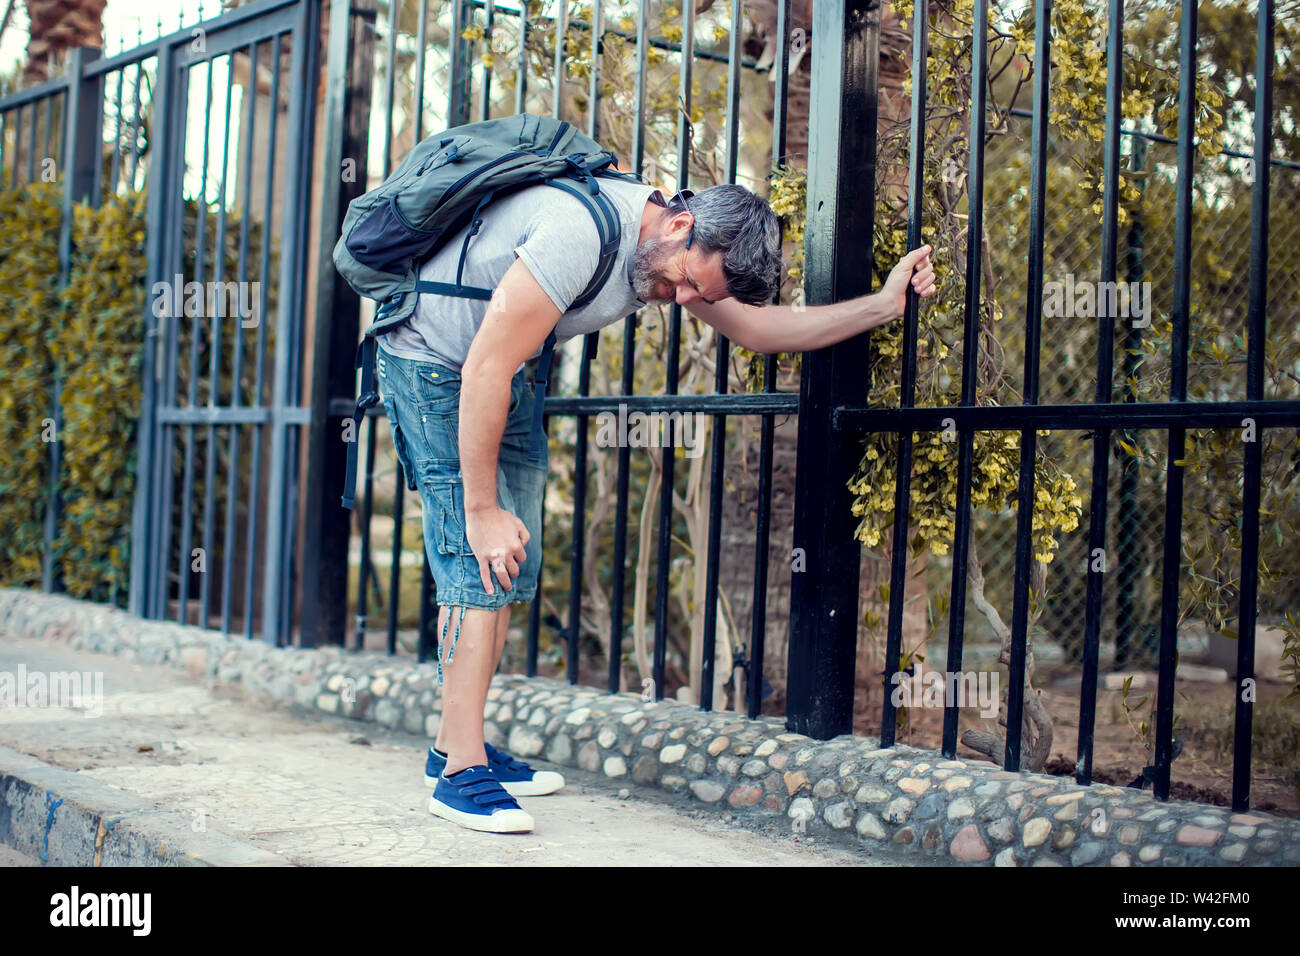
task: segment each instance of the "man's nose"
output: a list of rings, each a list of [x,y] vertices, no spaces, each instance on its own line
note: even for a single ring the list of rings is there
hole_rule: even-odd
[[[693,288],[688,285],[677,285],[676,302],[680,305],[686,305],[696,300],[698,297]]]

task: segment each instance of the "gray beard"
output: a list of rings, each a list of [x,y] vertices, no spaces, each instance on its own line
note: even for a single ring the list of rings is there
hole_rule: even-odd
[[[637,297],[645,302],[656,301],[670,301],[662,299],[653,299],[656,284],[663,279],[663,268],[672,256],[678,254],[684,246],[684,239],[674,243],[661,239],[648,239],[639,244],[634,255],[632,284]]]

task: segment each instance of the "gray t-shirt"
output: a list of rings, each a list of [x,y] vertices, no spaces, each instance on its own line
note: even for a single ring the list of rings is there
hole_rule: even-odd
[[[464,285],[495,289],[517,255],[562,314],[556,328],[557,343],[608,326],[644,305],[632,288],[632,269],[645,203],[656,190],[653,186],[617,179],[600,179],[600,189],[612,200],[621,220],[621,240],[612,272],[598,295],[584,307],[570,312],[569,307],[588,285],[599,264],[599,231],[582,201],[560,189],[545,185],[532,186],[493,200],[484,210],[480,230],[470,241],[462,279]],[[381,347],[399,356],[461,368],[490,302],[421,292],[414,315],[408,322],[378,339]],[[420,267],[419,279],[453,283],[466,230],[461,231]]]

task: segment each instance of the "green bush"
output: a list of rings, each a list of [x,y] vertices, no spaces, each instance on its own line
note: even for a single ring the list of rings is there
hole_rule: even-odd
[[[143,192],[108,199],[99,209],[79,205],[75,211],[73,260],[69,282],[62,294],[63,321],[51,343],[52,358],[62,372],[63,456],[60,483],[64,507],[57,553],[66,591],[76,597],[118,603],[127,593],[132,505],[135,480],[135,435],[141,400],[140,363],[143,339],[145,210]]]
[[[0,316],[6,386],[0,394],[0,585],[34,587],[41,583],[43,528],[49,481],[49,440],[57,437],[62,455],[60,486],[64,509],[55,551],[67,592],[76,597],[117,602],[125,599],[134,479],[135,430],[140,406],[140,364],[145,277],[143,193],[108,198],[101,207],[75,206],[72,255],[67,286],[58,289],[58,252],[61,188],[53,183],[37,183],[0,193],[0,288],[9,306]],[[63,421],[56,435],[50,422],[55,380],[59,382]]]
[[[0,288],[8,306],[0,312],[0,347],[4,371],[4,387],[0,389],[0,583],[11,586],[39,586],[41,580],[44,518],[52,427],[51,361],[49,339],[59,305],[57,282],[61,191],[55,184],[35,183],[19,189],[0,192]]]

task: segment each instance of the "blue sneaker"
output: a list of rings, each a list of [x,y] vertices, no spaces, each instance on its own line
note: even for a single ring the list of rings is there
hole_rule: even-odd
[[[511,796],[538,796],[553,793],[562,788],[565,782],[563,776],[558,772],[534,769],[524,762],[516,759],[489,744],[484,744],[488,760],[488,766],[493,775]],[[446,759],[430,746],[426,760],[425,781],[430,788],[435,788],[446,766]]]
[[[486,766],[480,765],[464,769],[448,777],[439,777],[429,804],[429,812],[472,830],[499,833],[517,833],[532,832],[535,822],[502,787]]]

